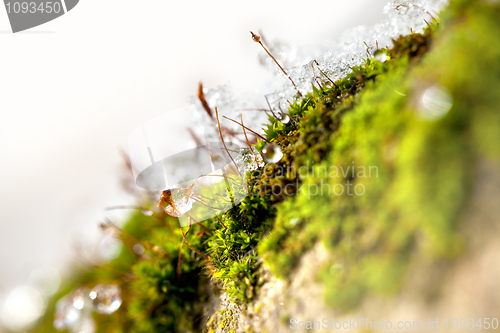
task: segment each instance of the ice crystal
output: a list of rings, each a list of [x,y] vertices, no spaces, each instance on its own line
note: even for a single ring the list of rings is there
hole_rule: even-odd
[[[247,172],[255,170],[264,164],[261,155],[253,151],[249,148],[241,148],[238,155],[235,159],[235,162],[240,172]]]
[[[281,41],[274,41],[267,46],[297,85],[302,94],[311,91],[314,78],[320,73],[312,67],[314,59],[318,62],[320,68],[333,80],[337,80],[343,77],[351,71],[351,67],[362,64],[363,60],[377,51],[377,43],[380,48],[392,46],[392,39],[401,35],[410,34],[411,30],[419,32],[433,21],[439,11],[447,4],[449,0],[414,0],[410,1],[394,1],[387,4],[384,9],[385,19],[373,26],[369,27],[362,26],[348,30],[336,41],[327,41],[320,44],[308,45],[298,45]],[[248,93],[232,91],[229,85],[210,90],[205,90],[206,99],[211,109],[217,106],[220,113],[236,120],[243,114],[246,126],[259,130],[262,124],[267,122],[267,113],[280,118],[279,105],[288,105],[287,101],[293,101],[297,92],[286,77],[266,53],[261,53],[261,63],[275,74],[274,78],[260,89]],[[208,140],[218,139],[219,135],[215,121],[211,119],[197,99],[193,97],[193,101],[196,106],[197,116],[206,127],[205,134]],[[242,128],[236,124],[228,122],[223,125],[232,131],[241,134]],[[269,112],[242,112],[243,109],[267,109]],[[384,59],[380,56],[379,61]]]

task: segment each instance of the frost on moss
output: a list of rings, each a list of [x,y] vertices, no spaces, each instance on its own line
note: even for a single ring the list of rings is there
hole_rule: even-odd
[[[344,78],[333,83],[323,76],[310,94],[291,103],[289,110],[291,120],[287,125],[271,118],[266,130],[267,139],[281,146],[284,156],[280,162],[267,165],[247,175],[251,194],[238,206],[201,225],[194,225],[186,238],[191,247],[208,256],[202,257],[185,245],[179,255],[182,238],[177,221],[158,211],[150,217],[139,214],[132,215],[120,236],[125,245],[119,257],[103,266],[78,268],[74,277],[49,305],[47,315],[34,332],[51,332],[54,301],[78,286],[115,282],[122,286],[123,306],[110,316],[94,314],[98,332],[196,332],[205,328],[211,299],[224,291],[237,303],[251,303],[263,282],[259,274],[262,264],[267,265],[276,276],[287,279],[294,270],[303,254],[320,241],[327,247],[330,258],[317,277],[325,284],[326,303],[345,310],[354,309],[368,295],[392,295],[404,284],[407,272],[419,257],[429,261],[450,261],[460,256],[466,245],[459,229],[463,211],[467,204],[478,157],[500,160],[500,20],[500,6],[490,1],[453,1],[441,16],[439,25],[435,24],[421,33],[414,33],[396,40],[393,48],[386,50],[388,59],[385,63],[369,58]],[[432,86],[444,87],[453,99],[453,106],[442,118],[431,121],[421,117],[421,97]],[[227,331],[235,329],[225,311],[213,317],[209,324],[210,331]],[[138,256],[132,249],[137,242],[144,244],[146,252]],[[265,142],[259,142],[255,147],[261,150]]]

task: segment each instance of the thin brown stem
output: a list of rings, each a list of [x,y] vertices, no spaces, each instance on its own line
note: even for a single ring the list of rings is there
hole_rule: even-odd
[[[129,272],[124,272],[119,270],[113,269],[115,268],[110,267],[95,263],[92,263],[92,267],[93,266],[98,269],[102,269],[111,272],[116,275],[122,276],[122,278],[128,276],[129,274]]]
[[[228,155],[232,161],[238,172],[240,176],[242,176],[234,160],[231,155],[227,149],[227,147],[224,140],[221,129],[220,124],[217,107],[215,107],[215,111],[217,120],[218,127],[220,136],[225,149]]]
[[[217,213],[215,216],[221,224],[226,230],[228,229],[222,221],[218,216]]]
[[[122,239],[124,242],[126,237],[130,244],[131,243],[136,244],[138,243],[146,247],[147,247],[153,251],[158,253],[168,259],[170,259],[169,255],[163,252],[158,250],[154,250],[157,246],[146,240],[141,240],[129,233],[120,228],[110,220],[106,217],[106,224],[102,224],[101,227],[103,229],[107,227],[109,227],[113,228],[119,232],[122,236]]]
[[[227,228],[224,224],[219,218],[217,214],[214,209],[223,210],[225,209],[220,209],[209,206],[211,205],[206,204],[201,201],[197,200],[197,202],[211,209],[214,214],[214,215],[219,221],[226,230]],[[217,194],[215,194],[225,200],[228,200]],[[208,229],[209,230],[213,231],[214,230]],[[229,200],[228,202],[230,202]],[[201,226],[201,223],[200,224]]]
[[[208,232],[212,232],[216,230],[205,227],[202,223],[199,223],[200,227],[203,227],[201,228]]]
[[[212,207],[209,205],[205,203],[199,198],[193,198],[196,202],[201,204],[209,208],[214,209],[215,209],[223,211],[225,209],[221,208],[216,208]]]
[[[257,160],[257,156],[256,156],[252,146],[250,143],[246,133],[245,127],[243,123],[243,118],[241,114],[240,113],[240,118],[244,134],[245,138],[250,149],[253,155],[254,155],[254,159],[256,163],[257,167],[259,167],[258,161]]]
[[[270,111],[274,117],[274,118],[279,119],[275,113],[274,114],[273,108],[272,108],[267,96],[270,94],[264,96],[268,105]],[[278,100],[278,104],[279,106],[279,102]]]
[[[325,93],[325,92],[321,83],[323,82],[324,85],[324,83],[323,79],[320,83],[319,79],[316,78],[315,81],[318,85],[322,92]]]
[[[181,268],[182,250],[184,242],[184,237],[181,242],[181,244],[179,250],[178,260],[177,267],[177,276],[180,277],[181,273]]]
[[[239,153],[239,151],[233,150],[231,149],[229,149],[227,150],[235,153]],[[219,148],[222,150],[224,150],[224,148]]]
[[[268,110],[269,109],[259,108],[250,108],[246,109],[237,109],[234,111],[254,111],[267,112]]]
[[[236,123],[237,124],[244,127],[244,128],[257,136],[263,140],[269,143],[271,142],[269,141],[261,135],[247,127],[236,121],[232,119],[225,116],[222,116],[225,118]]]
[[[233,202],[229,199],[225,198],[221,195],[217,193],[215,195],[219,197],[224,201],[228,203],[232,203]]]
[[[271,57],[281,70],[289,79],[293,85],[300,97],[304,97],[303,96],[297,87],[295,83],[288,73],[287,73],[279,63],[274,57],[267,49],[263,44],[259,36],[250,31],[251,34],[254,41],[259,43],[269,56]]]
[[[201,256],[206,260],[208,260],[208,256],[200,252],[191,246],[185,237],[189,231],[189,229],[185,234],[182,230],[182,228],[181,227],[181,232],[183,235],[183,239],[186,245],[193,251]]]
[[[372,57],[372,55],[369,49],[370,49],[370,46],[365,42],[367,41],[363,41],[363,42],[367,48],[366,51],[369,57]]]
[[[315,62],[317,66],[319,71],[331,82],[334,87],[335,90],[338,94],[340,90],[338,87],[331,78],[324,73],[319,66],[319,64],[315,59],[314,62]]]

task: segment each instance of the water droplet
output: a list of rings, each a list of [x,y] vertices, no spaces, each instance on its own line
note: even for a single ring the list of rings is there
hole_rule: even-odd
[[[145,247],[141,244],[138,243],[133,246],[133,250],[135,254],[140,255],[144,254],[145,251]]]
[[[95,287],[89,294],[89,298],[91,298],[94,309],[98,312],[102,314],[110,314],[114,312],[119,309],[122,303],[121,292],[120,288],[116,285],[110,284],[102,284]]]
[[[171,201],[165,205],[165,211],[170,215],[176,217],[182,216],[192,209],[193,201],[189,194],[189,190],[185,188],[179,188],[177,189],[172,189],[168,190],[171,194]]]
[[[385,51],[381,50],[376,50],[374,54],[374,59],[377,61],[384,63],[387,61],[388,57],[387,53]]]
[[[421,98],[421,106],[419,112],[420,116],[426,120],[432,121],[440,119],[446,115],[451,108],[453,104],[453,99],[449,91],[444,87],[440,85],[435,85],[426,89]]]
[[[282,158],[283,154],[280,147],[276,144],[274,143],[270,143],[263,148],[262,153],[264,161],[268,163],[275,163],[279,162]]]
[[[73,300],[73,305],[76,309],[80,310],[83,309],[84,305],[85,305],[85,301],[84,301],[83,297],[79,296],[75,296]]]
[[[290,122],[290,118],[289,116],[285,114],[280,121],[281,122],[285,124],[286,124]]]
[[[147,216],[151,216],[153,215],[153,211],[148,209],[144,209],[143,208],[142,213]]]
[[[238,155],[235,159],[236,165],[241,172],[247,172],[258,169],[260,165],[263,165],[262,157],[258,154],[254,154],[250,148],[241,148]]]
[[[81,310],[87,305],[86,300],[86,296],[89,290],[85,287],[81,287],[72,292],[71,297],[72,297],[73,307],[79,310]]]
[[[53,326],[58,330],[63,330],[67,328],[75,326],[79,322],[81,318],[82,314],[81,310],[74,307],[74,302],[72,293],[60,299],[56,304],[56,313],[55,311]]]

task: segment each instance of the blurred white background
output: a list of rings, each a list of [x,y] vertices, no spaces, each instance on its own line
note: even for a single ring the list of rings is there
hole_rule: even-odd
[[[186,105],[189,96],[195,95],[200,79],[208,89],[231,81],[238,89],[248,90],[257,87],[264,81],[266,70],[259,65],[258,56],[264,51],[250,39],[249,30],[264,32],[268,41],[279,39],[300,44],[336,38],[346,29],[360,25],[371,25],[381,20],[383,7],[389,0],[274,1],[255,1],[251,2],[223,1],[178,2],[162,0],[81,0],[78,6],[61,18],[19,34],[12,34],[5,10],[0,9],[0,149],[0,302],[4,302],[11,288],[29,283],[30,274],[36,269],[47,265],[60,270],[74,255],[71,244],[97,237],[99,223],[107,206],[126,204],[132,201],[119,187],[120,159],[118,147],[127,150],[128,133],[147,119]]]

